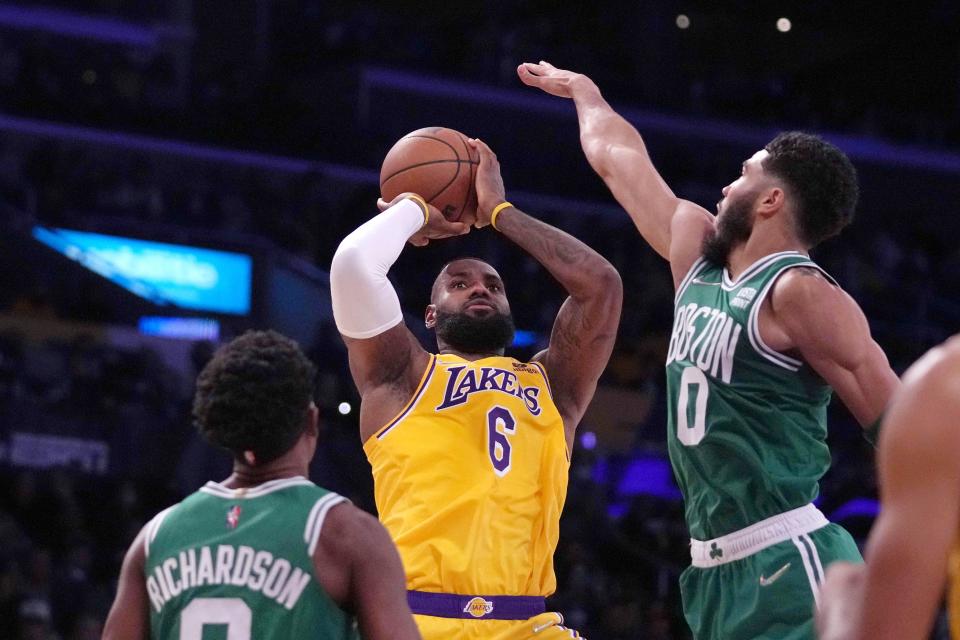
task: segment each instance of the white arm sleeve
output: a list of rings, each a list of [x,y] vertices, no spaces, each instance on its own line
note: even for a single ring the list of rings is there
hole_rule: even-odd
[[[399,256],[408,239],[424,225],[424,213],[420,206],[410,199],[404,199],[362,225],[343,240],[334,255],[330,271],[330,286],[334,318],[338,329],[344,336],[359,339],[371,338],[399,324],[403,318],[398,296],[387,277],[388,270]]]

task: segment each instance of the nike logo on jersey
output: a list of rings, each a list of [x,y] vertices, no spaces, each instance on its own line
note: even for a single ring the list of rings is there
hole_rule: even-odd
[[[789,562],[772,574],[767,578],[761,574],[759,581],[761,587],[765,587],[771,585],[777,580],[790,568],[791,564]]]

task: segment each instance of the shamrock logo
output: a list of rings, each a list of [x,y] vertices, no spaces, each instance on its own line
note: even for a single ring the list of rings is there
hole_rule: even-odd
[[[714,560],[717,559],[722,558],[723,554],[723,549],[719,548],[716,542],[712,542],[710,552],[710,559]]]

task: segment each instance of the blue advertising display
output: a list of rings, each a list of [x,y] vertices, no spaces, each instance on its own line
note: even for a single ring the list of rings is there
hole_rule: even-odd
[[[250,310],[252,267],[252,257],[244,254],[85,232],[36,226],[32,231],[35,238],[95,272],[132,292],[161,306],[172,305],[182,308],[229,314],[247,314]]]
[[[195,340],[218,340],[220,336],[220,324],[216,320],[204,318],[191,318],[144,316],[139,319],[138,328],[141,334],[154,336]]]

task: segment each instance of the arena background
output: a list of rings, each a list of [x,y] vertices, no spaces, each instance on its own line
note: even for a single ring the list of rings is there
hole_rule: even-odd
[[[542,59],[592,75],[610,101],[643,132],[658,167],[677,193],[711,208],[744,160],[782,128],[818,131],[849,153],[860,173],[862,195],[856,223],[814,255],[863,306],[876,337],[898,371],[960,327],[960,115],[960,5],[950,0],[905,3],[745,1],[399,3],[308,0],[49,0],[0,4],[0,570],[0,638],[97,638],[113,593],[123,552],[146,518],[208,480],[226,477],[230,461],[198,440],[188,417],[192,380],[217,343],[251,327],[277,329],[297,338],[321,370],[317,390],[326,429],[312,478],[374,511],[370,477],[357,434],[357,398],[347,374],[345,351],[330,319],[327,268],[340,238],[375,213],[379,159],[398,137],[421,126],[445,125],[485,139],[499,154],[510,200],[589,243],[618,266],[626,287],[620,341],[579,433],[556,563],[560,588],[550,603],[587,636],[611,640],[687,638],[678,600],[677,575],[688,563],[686,530],[665,452],[663,366],[673,295],[666,264],[647,247],[582,157],[572,105],[519,85],[516,64]],[[518,326],[518,358],[542,347],[563,294],[539,266],[489,229],[421,250],[407,248],[391,274],[415,331],[435,272],[452,255],[487,256],[504,275]],[[819,507],[863,540],[877,511],[872,453],[849,414],[837,402],[830,413],[834,466],[823,484]]]

